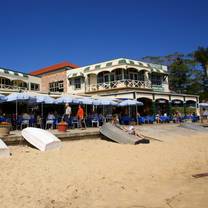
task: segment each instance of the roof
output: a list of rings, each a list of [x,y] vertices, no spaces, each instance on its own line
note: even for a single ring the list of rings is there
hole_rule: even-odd
[[[115,59],[103,62],[90,65],[79,68],[80,69],[84,71],[84,72],[88,72],[96,70],[109,68],[116,67],[122,65],[125,67],[128,66],[137,67],[141,69],[149,69],[155,72],[157,71],[159,73],[167,73],[167,66],[156,64],[146,63],[141,61],[124,58],[117,58],[119,59]]]
[[[23,77],[28,77],[28,74],[14,70],[6,68],[0,67],[0,72],[6,74],[18,76]]]
[[[71,70],[67,72],[68,78],[74,77],[73,73],[74,74],[77,74],[77,70],[81,71],[80,72],[88,74],[91,73],[97,74],[101,72],[102,71],[108,71],[110,72],[117,68],[124,68],[122,69],[133,68],[139,70],[137,71],[146,70],[152,73],[152,72],[157,73],[164,74],[168,74],[167,66],[163,65],[148,63],[146,63],[141,61],[124,58],[119,58],[117,59],[111,60],[103,62],[90,65],[79,68],[75,70]],[[79,76],[79,75],[80,74],[76,75]]]
[[[62,68],[69,67],[73,69],[78,68],[80,67],[67,61],[65,61],[54,65],[53,65],[43,68],[36,70],[31,72],[30,75],[41,75],[46,73],[51,72],[58,70]]]

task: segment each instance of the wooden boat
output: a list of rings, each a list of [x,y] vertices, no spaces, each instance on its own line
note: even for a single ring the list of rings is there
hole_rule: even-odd
[[[38,149],[42,151],[44,151],[54,149],[59,149],[61,146],[61,141],[54,135],[50,132],[42,129],[32,127],[28,127],[28,128],[23,129],[21,133],[22,133],[22,135],[25,139],[27,141],[32,145],[34,146]]]
[[[5,143],[0,139],[0,157],[9,157],[10,156],[10,152],[9,149]]]
[[[117,126],[113,125],[110,123],[104,123],[102,127],[100,129],[100,133],[109,139],[121,144],[139,144],[140,142],[140,138],[138,136],[132,135],[131,135],[127,132],[123,130]]]

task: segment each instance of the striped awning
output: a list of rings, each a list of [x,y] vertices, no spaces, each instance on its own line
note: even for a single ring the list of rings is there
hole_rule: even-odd
[[[68,75],[69,80],[70,78],[79,77],[84,77],[84,74],[81,72],[75,72]]]
[[[10,70],[2,68],[0,68],[0,72],[8,75],[11,75],[23,77],[28,77],[28,75],[20,72]]]
[[[153,68],[152,67],[151,71],[157,73],[167,74],[169,73],[161,69]]]

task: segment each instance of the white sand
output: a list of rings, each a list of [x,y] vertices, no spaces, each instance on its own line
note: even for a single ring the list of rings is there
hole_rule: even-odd
[[[26,146],[14,146],[9,148],[13,154],[10,159],[0,159],[0,208],[66,208],[70,207],[103,208],[190,208],[208,208],[208,177],[196,179],[190,175],[203,172],[208,172],[208,133],[197,133],[189,130],[179,129],[175,126],[165,125],[163,126],[158,126],[138,127],[152,136],[163,136],[163,142],[151,142],[151,144],[137,145],[122,145],[101,140],[88,140],[69,142],[64,142],[61,150],[45,152],[41,152]]]

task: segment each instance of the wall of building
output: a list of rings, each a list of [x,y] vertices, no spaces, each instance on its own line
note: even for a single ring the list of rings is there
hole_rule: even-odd
[[[64,93],[68,92],[67,91],[67,75],[65,70],[63,71],[62,71],[54,73],[50,73],[42,75],[41,80],[41,91],[44,92],[49,92],[49,83],[58,81],[62,81],[63,79],[64,83]]]

